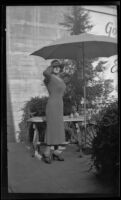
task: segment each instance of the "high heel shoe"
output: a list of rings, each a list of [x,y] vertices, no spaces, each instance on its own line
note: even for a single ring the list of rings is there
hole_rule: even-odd
[[[57,155],[53,153],[53,160],[64,161],[64,159],[61,154]]]
[[[44,162],[50,164],[51,164],[52,160],[52,154],[50,152],[50,155],[46,155],[44,154],[42,155],[43,157]]]

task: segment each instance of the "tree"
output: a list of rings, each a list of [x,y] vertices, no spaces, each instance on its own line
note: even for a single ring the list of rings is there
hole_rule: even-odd
[[[113,79],[105,79],[103,78],[103,74],[105,70],[105,65],[107,61],[99,61],[99,62],[96,67],[95,72],[95,76],[98,77],[98,81],[100,81],[103,87],[103,90],[101,95],[106,99],[108,99],[109,94],[114,90],[113,81]]]
[[[114,87],[112,83],[113,83],[113,80],[112,79],[108,79],[104,81],[104,94],[105,98],[108,98],[108,94],[112,92],[114,89]]]
[[[93,26],[90,22],[89,17],[89,13],[86,11],[80,6],[72,6],[72,10],[71,15],[67,15],[67,14],[64,15],[64,19],[65,21],[61,23],[60,24],[66,27],[67,27],[71,34],[72,35],[78,35],[78,34],[87,32],[91,30]]]
[[[66,92],[64,100],[68,101],[74,105],[78,107],[80,104],[81,100],[84,95],[84,88],[83,90],[84,84],[84,78],[82,75],[82,70],[83,70],[80,66],[81,63],[77,62],[79,61],[73,61],[72,59],[71,64],[70,64],[70,60],[68,65],[66,62],[66,66],[70,66],[70,71],[74,71],[73,72],[71,75],[71,77],[70,81],[67,85],[67,92]],[[67,14],[64,15],[64,22],[60,23],[60,25],[67,27],[70,32],[71,35],[77,35],[81,33],[86,33],[84,32],[90,31],[93,26],[90,22],[89,12],[85,11],[81,6],[72,6],[72,9],[70,14],[69,15]],[[86,78],[86,82],[90,81],[92,79],[93,75],[92,67],[91,62],[87,61],[85,61]]]
[[[81,103],[80,103],[82,99],[84,96],[84,83],[86,87],[86,94],[87,92],[86,98],[88,102],[95,99],[96,96],[100,96],[100,95],[102,92],[102,85],[101,83],[97,81],[97,82],[93,80],[96,75],[96,70],[93,69],[92,61],[90,59],[90,61],[85,59],[85,81],[84,79],[82,70],[84,70],[79,66],[82,66],[82,63],[80,63],[77,61],[73,61],[72,60],[71,65],[73,69],[73,75],[72,73],[70,81],[67,86],[68,87],[70,88],[70,90],[68,89],[66,95],[66,101],[67,99],[67,95],[69,98],[71,103],[77,106],[77,108],[78,110]],[[76,35],[87,32],[91,30],[93,26],[90,22],[90,19],[89,12],[85,11],[81,6],[72,6],[72,9],[71,14],[67,15],[68,14],[65,14],[64,19],[65,21],[62,23],[60,23],[61,25],[66,26],[71,35]],[[71,71],[71,66],[70,69]]]

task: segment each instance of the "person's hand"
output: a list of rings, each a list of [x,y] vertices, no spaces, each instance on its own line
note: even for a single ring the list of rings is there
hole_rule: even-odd
[[[54,68],[50,65],[51,66],[48,66],[46,70],[48,73],[52,73],[53,69]]]
[[[52,66],[51,66],[47,67],[47,68],[43,73],[43,75],[49,77],[52,73],[53,69]]]

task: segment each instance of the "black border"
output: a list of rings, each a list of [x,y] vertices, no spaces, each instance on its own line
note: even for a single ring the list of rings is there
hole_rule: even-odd
[[[20,0],[22,1],[9,1],[11,2],[4,1],[0,2],[1,23],[1,92],[1,106],[2,110],[1,115],[1,128],[2,126],[1,133],[1,162],[2,160],[1,169],[1,192],[2,198],[0,199],[12,199],[10,200],[17,199],[38,199],[45,198],[43,199],[56,198],[90,198],[105,197],[107,198],[120,197],[120,194],[113,194],[115,195],[109,194],[63,194],[35,193],[37,194],[31,193],[8,193],[8,181],[7,176],[8,178],[7,163],[7,115],[6,92],[6,40],[6,31],[5,33],[6,25],[6,6],[38,6],[45,5],[50,6],[48,5],[56,6],[60,5],[64,6],[69,5],[103,5],[112,5],[117,6],[118,14],[118,57],[119,67],[120,65],[120,57],[119,53],[120,53],[119,49],[120,39],[119,29],[120,19],[120,1],[91,1],[77,0],[73,2],[71,1],[64,1],[64,3],[57,1],[52,0],[49,2],[43,0],[39,1],[35,1],[27,3],[25,0]],[[118,71],[118,89],[119,91],[120,83],[120,76],[119,78],[120,68]],[[119,109],[120,107],[120,95],[118,95],[119,103]]]
[[[3,4],[0,8],[1,14],[1,89],[2,93],[1,98],[1,106],[2,110],[1,115],[1,128],[2,126],[1,133],[1,164],[2,162],[1,169],[1,184],[2,192],[1,190],[2,195],[4,195],[6,194],[7,182],[8,173],[7,166],[7,115],[6,108],[7,110],[6,101],[6,35],[5,31],[6,27],[6,14],[4,5]]]
[[[66,5],[92,5],[90,6],[95,5],[96,7],[96,5],[100,6],[98,5],[107,5],[107,6],[109,5],[120,6],[120,0],[116,1],[117,0],[109,0],[103,1],[99,0],[99,1],[94,0],[90,0],[89,2],[89,0],[85,1],[86,0],[80,0],[82,1],[78,0],[73,1],[71,0],[70,1],[68,0],[63,1],[65,2],[53,0],[48,1],[50,0],[35,0],[34,2],[32,1],[26,2],[23,0],[19,1],[19,0],[18,1],[14,0],[9,1],[5,0],[1,0],[3,1],[0,1],[0,4],[4,6],[38,6],[45,5],[49,6],[50,5],[54,6],[59,5],[63,6]]]

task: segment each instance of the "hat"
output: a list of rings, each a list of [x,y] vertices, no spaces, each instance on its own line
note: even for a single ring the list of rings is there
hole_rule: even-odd
[[[56,66],[62,67],[64,66],[60,63],[61,62],[57,60],[53,60],[51,63],[52,68],[53,67],[58,67]]]

